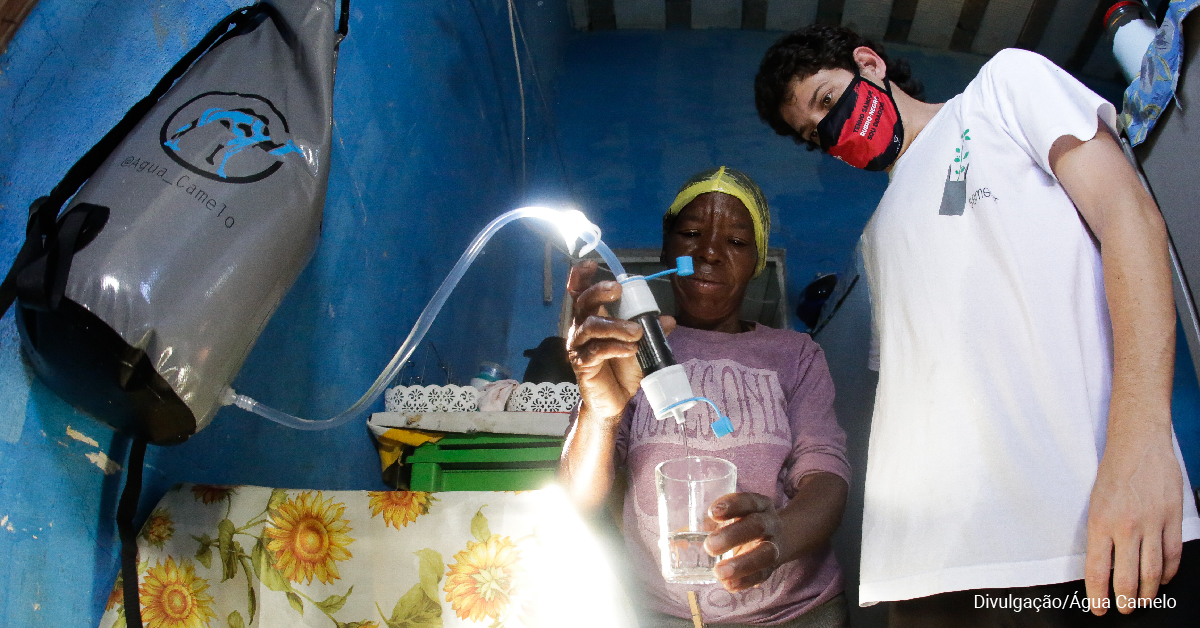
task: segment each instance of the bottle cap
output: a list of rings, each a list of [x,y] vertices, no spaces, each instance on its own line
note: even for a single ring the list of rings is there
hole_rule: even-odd
[[[508,369],[496,363],[487,361],[480,362],[480,369],[475,378],[485,380],[490,382],[508,378]]]
[[[730,420],[727,416],[723,416],[711,423],[711,427],[715,435],[720,438],[730,434],[733,432],[734,428]]]

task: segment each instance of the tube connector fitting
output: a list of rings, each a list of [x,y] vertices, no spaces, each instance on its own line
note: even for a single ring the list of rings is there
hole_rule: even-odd
[[[634,275],[625,275],[618,278],[622,289],[621,298],[617,310],[617,317],[626,320],[632,320],[640,315],[649,313],[658,314],[660,310],[645,277]]]
[[[257,402],[248,396],[238,394],[231,388],[227,387],[222,391],[220,401],[223,406],[233,405],[246,411],[254,413]]]

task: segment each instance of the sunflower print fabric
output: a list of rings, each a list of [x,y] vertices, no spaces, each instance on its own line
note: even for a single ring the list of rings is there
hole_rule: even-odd
[[[205,580],[196,576],[192,561],[186,559],[177,564],[169,555],[165,564],[156,562],[155,566],[148,569],[139,588],[139,595],[144,604],[142,618],[146,628],[198,628],[209,625],[210,620],[217,618],[211,608],[213,597],[206,592],[210,585]]]
[[[481,510],[472,520],[472,531],[475,541],[467,541],[466,548],[454,555],[454,563],[449,567],[444,591],[446,599],[459,618],[478,622],[488,617],[495,622],[500,621],[508,612],[521,570],[519,550],[509,537],[491,534]]]
[[[546,617],[546,608],[620,610],[633,626],[623,594],[606,601],[604,591],[620,591],[611,576],[585,559],[590,583],[577,585],[561,569],[574,570],[571,548],[578,537],[547,511],[545,491],[513,493],[286,490],[246,486],[185,485],[171,490],[151,513],[139,536],[138,586],[143,620],[147,628],[225,628],[314,626],[333,628],[525,628],[571,624]],[[120,576],[108,598],[100,628],[124,628],[126,615]],[[607,583],[596,589],[595,574],[607,575]],[[545,592],[546,573],[555,584],[551,593]],[[623,621],[605,621],[602,625],[621,626]],[[548,608],[542,601],[548,596],[554,600]]]
[[[418,491],[384,491],[382,492],[368,492],[370,508],[373,516],[382,514],[384,521],[389,525],[397,529],[405,527],[419,516],[428,513],[432,503],[435,499],[431,493]]]
[[[304,491],[294,499],[289,499],[270,512],[270,521],[265,530],[266,537],[270,538],[267,547],[274,559],[274,565],[289,581],[311,583],[315,574],[319,581],[327,584],[340,578],[335,562],[349,560],[353,556],[346,547],[354,541],[348,534],[351,530],[348,520],[341,518],[346,508],[341,504],[334,504],[332,499],[322,501],[320,492]]]

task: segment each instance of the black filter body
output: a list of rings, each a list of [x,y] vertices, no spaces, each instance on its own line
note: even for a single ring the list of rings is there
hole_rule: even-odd
[[[642,327],[643,333],[642,338],[639,342],[636,356],[644,376],[677,363],[673,354],[666,341],[666,336],[661,326],[658,312],[648,312],[632,318]]]

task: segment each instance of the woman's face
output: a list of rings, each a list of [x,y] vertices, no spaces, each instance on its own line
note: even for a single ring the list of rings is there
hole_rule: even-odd
[[[751,214],[740,200],[728,194],[713,192],[698,196],[681,210],[665,238],[664,249],[669,260],[688,255],[693,258],[695,273],[688,277],[673,276],[672,280],[677,307],[676,319],[688,327],[735,333],[740,331],[739,311],[748,284],[753,275],[757,261],[757,251]]]

